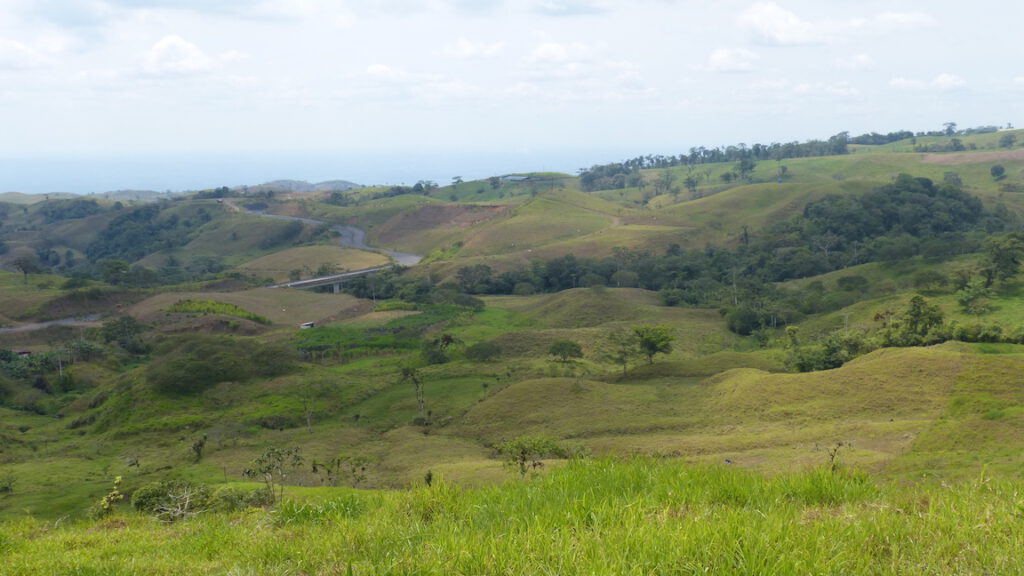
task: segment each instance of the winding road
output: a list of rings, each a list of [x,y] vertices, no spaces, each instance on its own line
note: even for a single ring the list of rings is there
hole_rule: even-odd
[[[263,211],[250,210],[236,205],[233,201],[225,199],[225,204],[232,210],[260,217],[288,220],[294,220],[313,225],[328,225],[333,230],[339,233],[340,237],[339,241],[341,246],[385,254],[394,260],[396,264],[403,266],[412,266],[423,260],[421,255],[399,252],[368,245],[365,240],[366,234],[364,230],[353,226],[332,224],[322,221],[299,217],[267,213]]]
[[[100,315],[95,314],[76,318],[70,318],[34,323],[25,324],[14,326],[0,328],[0,333],[22,332],[45,328],[50,326],[63,325],[73,326],[80,325],[90,325],[96,322],[100,319]]]
[[[328,225],[333,230],[339,233],[339,242],[341,246],[385,254],[400,266],[412,266],[423,260],[421,255],[399,252],[368,245],[365,240],[366,232],[354,226],[330,224],[326,222],[305,218],[273,214],[246,209],[237,205],[233,201],[225,199],[224,203],[230,210],[260,217],[299,221],[304,223],[316,225]],[[386,269],[392,266],[383,266],[351,271],[345,273],[279,284],[272,287],[311,287],[340,281],[345,279]],[[18,332],[34,330],[56,325],[69,325],[92,324],[100,318],[98,314],[84,317],[64,319],[6,327],[0,327],[0,333]]]

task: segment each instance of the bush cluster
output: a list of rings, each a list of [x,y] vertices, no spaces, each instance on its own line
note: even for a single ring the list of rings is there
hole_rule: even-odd
[[[265,507],[273,504],[273,498],[265,487],[248,490],[227,484],[212,491],[208,486],[191,482],[187,480],[166,480],[149,483],[135,490],[130,499],[132,508],[140,512],[152,515],[161,520],[167,522],[182,520],[207,511],[216,511],[227,512],[240,510],[250,507]]]

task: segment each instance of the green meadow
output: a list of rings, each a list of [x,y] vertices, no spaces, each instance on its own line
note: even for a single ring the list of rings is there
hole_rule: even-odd
[[[563,174],[521,174],[440,186],[382,187],[217,201],[207,197],[121,204],[103,200],[3,204],[0,295],[0,574],[899,574],[1019,574],[1024,494],[1024,309],[1021,278],[1024,159],[1019,148],[999,149],[999,134],[968,134],[962,152],[934,153],[919,148],[949,146],[949,138],[934,136],[880,146],[852,146],[846,155],[761,161],[742,179],[734,162],[638,169],[621,189],[584,191],[580,178]],[[817,235],[804,209],[827,198],[857,198],[902,181],[899,173],[951,184],[981,200],[976,227],[911,238],[912,216],[881,242]],[[364,228],[370,245],[424,255],[419,265],[346,281],[343,293],[266,287],[269,281],[384,265],[385,254],[341,246],[328,226],[256,217],[234,208],[253,202],[276,214]],[[159,488],[169,499],[160,510],[131,504]],[[284,452],[297,458],[260,472],[261,458]],[[764,276],[795,261],[816,273]],[[642,339],[648,328],[665,337],[660,343]],[[667,172],[677,189],[655,187]],[[267,499],[264,482],[284,495]]]
[[[467,490],[438,478],[431,485],[384,493],[331,489],[310,497],[303,491],[273,510],[251,509],[238,513],[207,512],[177,523],[163,523],[144,516],[115,514],[92,524],[16,519],[0,527],[5,574],[241,574],[692,574],[708,572],[738,574],[855,574],[1017,573],[1021,571],[1020,499],[1016,486],[981,475],[959,485],[897,486],[879,483],[862,474],[823,468],[768,477],[724,465],[689,465],[643,459],[574,461],[538,478]]]

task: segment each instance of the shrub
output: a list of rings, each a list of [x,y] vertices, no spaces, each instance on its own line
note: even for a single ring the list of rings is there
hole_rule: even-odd
[[[553,457],[564,458],[570,456],[570,451],[561,444],[556,438],[541,434],[530,436],[521,436],[509,441],[494,446],[498,453],[504,457],[506,466],[517,471],[522,478],[531,470],[536,470],[543,466],[543,459]]]
[[[274,377],[290,372],[296,367],[295,353],[292,349],[277,345],[255,345],[248,341],[231,337],[199,334],[191,334],[167,340],[158,350],[158,356],[146,369],[147,380],[160,392],[176,394],[192,394],[201,392],[221,382],[243,381],[254,376]]]
[[[229,512],[241,510],[248,507],[265,507],[273,504],[273,499],[265,487],[249,490],[237,486],[223,485],[213,491],[210,497],[210,508],[218,511]]]
[[[359,516],[365,509],[365,502],[355,494],[319,502],[297,502],[290,500],[283,501],[274,513],[274,523],[279,526],[294,524],[302,524],[336,522],[341,519],[350,519]]]
[[[488,341],[476,344],[471,346],[466,349],[465,354],[466,358],[475,362],[486,362],[500,355],[502,350],[499,345],[493,342]]]
[[[251,320],[257,323],[267,325],[271,324],[270,320],[264,317],[246,310],[233,304],[214,300],[194,300],[188,299],[179,301],[167,309],[168,312],[204,314],[216,314],[232,316]]]
[[[124,495],[120,490],[122,478],[123,477],[119,476],[114,479],[111,491],[92,507],[90,511],[90,516],[95,519],[104,518],[112,513],[116,504],[124,499]]]
[[[838,278],[836,282],[837,288],[844,291],[854,291],[861,292],[866,290],[869,286],[869,282],[865,277],[858,275],[849,275]]]
[[[561,339],[553,342],[550,346],[548,350],[549,355],[557,356],[561,362],[568,362],[570,358],[583,358],[583,353],[582,348],[579,343],[568,339]]]
[[[133,509],[145,513],[152,514],[162,521],[169,522],[184,519],[207,510],[213,503],[209,488],[203,485],[198,485],[186,480],[171,480],[151,483],[139,488],[132,494],[131,503]]]
[[[726,322],[727,328],[734,333],[744,336],[750,335],[761,326],[760,318],[755,310],[745,307],[740,307],[726,310],[724,314]]]

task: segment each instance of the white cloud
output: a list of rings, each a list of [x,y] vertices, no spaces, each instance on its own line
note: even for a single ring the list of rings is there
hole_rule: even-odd
[[[501,52],[504,47],[504,42],[496,42],[489,44],[476,43],[461,36],[455,43],[445,47],[444,52],[445,55],[462,59],[487,58],[495,56]]]
[[[0,69],[29,69],[39,67],[42,63],[42,57],[37,51],[25,44],[17,41],[0,38]]]
[[[867,70],[873,70],[876,66],[876,62],[870,55],[864,54],[858,54],[848,58],[839,60],[837,63],[838,67],[848,70],[858,71]]]
[[[537,0],[534,4],[535,10],[543,14],[555,16],[569,16],[591,14],[599,14],[607,11],[609,8],[608,2],[601,0]]]
[[[526,75],[534,78],[563,79],[579,77],[593,71],[595,63],[595,59],[590,48],[586,45],[581,43],[565,43],[547,42],[536,46],[525,61],[523,67]]]
[[[904,77],[895,77],[890,80],[890,86],[901,89],[920,90],[927,88],[927,83],[923,81],[911,79]]]
[[[817,45],[857,33],[882,34],[917,29],[932,26],[938,22],[930,15],[920,12],[885,12],[873,16],[848,19],[805,20],[795,13],[780,6],[773,2],[758,2],[739,14],[737,21],[740,28],[753,36],[757,42],[769,45],[786,46]]]
[[[898,77],[894,78],[890,81],[890,85],[896,88],[911,90],[920,90],[951,91],[965,87],[968,83],[963,78],[949,73],[943,73],[928,81],[903,77]]]
[[[800,45],[817,44],[823,42],[826,37],[826,26],[803,20],[795,14],[771,2],[758,2],[740,14],[738,18],[739,27],[752,34],[760,42],[772,45]]]
[[[854,98],[862,95],[861,91],[848,82],[844,81],[833,83],[803,83],[796,85],[793,89],[794,93],[800,95],[815,95],[820,94],[844,98]]]
[[[374,64],[367,66],[366,73],[370,76],[375,78],[388,80],[392,81],[403,80],[409,77],[409,74],[403,70],[382,64]]]
[[[530,61],[536,63],[564,63],[574,59],[580,59],[586,57],[589,50],[585,45],[579,43],[567,44],[549,42],[538,45],[531,53]]]
[[[146,74],[158,76],[165,75],[186,75],[207,72],[214,67],[215,61],[204,53],[198,46],[176,35],[170,35],[161,39],[145,54],[142,69]]]
[[[460,79],[438,74],[411,72],[405,69],[382,64],[373,64],[366,67],[365,72],[366,77],[364,82],[353,86],[347,97],[361,99],[371,99],[379,101],[421,101],[432,102],[479,97],[483,92],[479,87]]]
[[[943,73],[932,80],[931,85],[940,90],[952,90],[966,86],[967,82],[962,78],[953,74]]]
[[[873,18],[874,24],[885,31],[911,29],[932,26],[936,24],[935,19],[929,15],[919,12],[908,12],[904,13],[890,12],[885,12]]]
[[[754,65],[760,58],[759,54],[743,49],[736,49],[720,48],[711,53],[708,59],[707,67],[710,71],[717,72],[747,72],[753,70]]]

